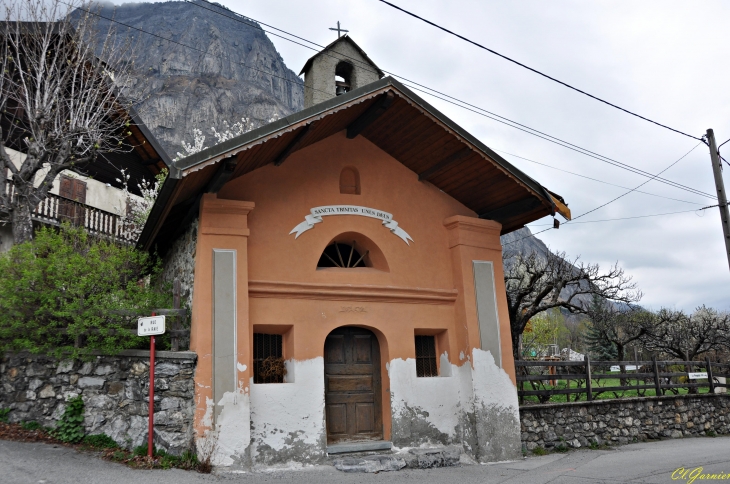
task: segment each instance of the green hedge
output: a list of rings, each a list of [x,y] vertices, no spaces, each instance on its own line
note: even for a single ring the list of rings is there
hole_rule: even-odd
[[[0,257],[0,351],[26,351],[59,357],[82,358],[99,351],[105,354],[114,354],[124,349],[143,347],[149,338],[136,337],[136,318],[140,315],[148,315],[152,308],[171,307],[171,292],[157,285],[156,280],[160,270],[159,260],[130,246],[90,236],[84,229],[65,225],[59,229],[43,228],[37,231],[33,241],[14,246]]]

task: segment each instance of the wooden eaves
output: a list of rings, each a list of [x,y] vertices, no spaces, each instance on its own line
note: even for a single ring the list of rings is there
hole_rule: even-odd
[[[388,77],[306,109],[173,163],[168,179],[163,186],[138,243],[139,247],[148,250],[154,247],[162,253],[196,215],[202,193],[216,191],[210,181],[218,177],[217,188],[222,187],[219,176],[226,175],[224,183],[270,163],[281,164],[293,152],[311,145],[343,130],[347,130],[348,137],[363,136],[414,172],[422,182],[431,183],[475,212],[481,218],[493,219],[501,223],[503,234],[519,229],[528,223],[548,215],[560,214],[569,220],[570,212],[560,196],[550,192],[533,179],[512,165],[395,79]]]

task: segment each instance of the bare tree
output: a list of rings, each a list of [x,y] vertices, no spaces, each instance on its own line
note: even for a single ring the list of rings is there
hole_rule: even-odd
[[[660,352],[685,361],[691,361],[702,354],[727,348],[730,340],[730,315],[722,314],[713,309],[703,306],[696,309],[690,316],[682,311],[663,309],[656,313],[656,322],[644,333],[643,343],[647,350]]]
[[[95,161],[101,153],[131,150],[124,140],[128,134],[130,101],[121,98],[118,93],[129,81],[133,65],[134,50],[131,36],[117,37],[114,31],[99,33],[97,29],[97,18],[86,0],[4,0],[5,17],[0,27],[2,47],[0,95],[0,221],[12,223],[14,243],[29,241],[33,235],[31,213],[47,195],[56,177],[65,169],[81,170]],[[26,158],[14,162],[7,147],[22,152]]]
[[[624,270],[615,265],[603,273],[598,264],[586,264],[576,259],[571,261],[566,258],[565,253],[554,253],[549,251],[545,254],[532,253],[528,255],[505,251],[503,258],[505,269],[505,280],[514,354],[517,359],[521,358],[519,341],[527,323],[534,316],[552,308],[561,307],[573,313],[587,313],[592,295],[598,295],[604,299],[627,303],[638,301],[642,296],[629,276],[625,275]]]

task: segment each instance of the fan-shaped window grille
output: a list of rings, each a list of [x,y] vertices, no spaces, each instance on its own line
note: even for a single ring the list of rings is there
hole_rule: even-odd
[[[337,267],[343,268],[368,267],[369,265],[367,258],[369,251],[362,253],[357,249],[357,244],[353,241],[352,245],[342,243],[334,242],[330,245],[326,247],[321,256],[317,265],[318,268]]]

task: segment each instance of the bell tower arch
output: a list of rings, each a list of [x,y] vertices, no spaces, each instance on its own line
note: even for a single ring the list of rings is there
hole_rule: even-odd
[[[326,47],[307,61],[299,75],[304,74],[305,78],[304,107],[307,108],[376,81],[385,75],[367,55],[348,35],[344,35]]]

